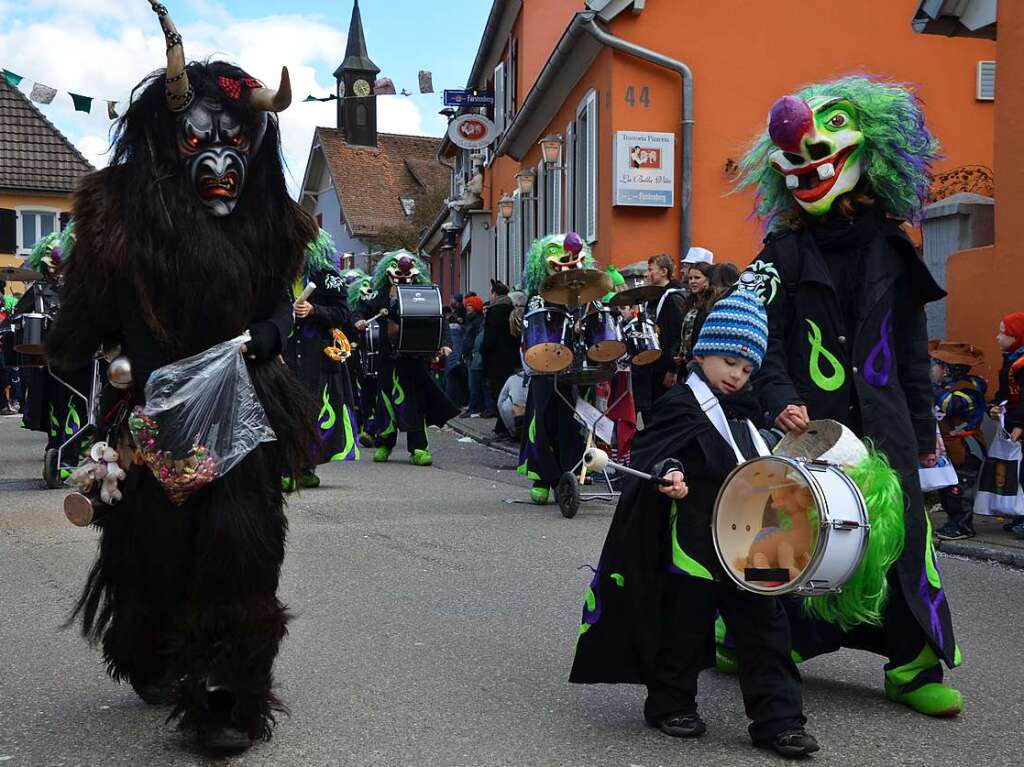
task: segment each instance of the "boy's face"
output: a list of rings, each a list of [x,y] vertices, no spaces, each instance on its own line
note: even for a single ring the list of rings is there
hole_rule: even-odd
[[[1006,334],[1005,324],[1000,321],[999,332],[996,338],[998,346],[1003,353],[1009,353],[1017,344],[1017,339],[1011,336]]]
[[[730,395],[742,389],[747,383],[754,370],[753,364],[743,358],[712,355],[695,357],[701,366],[704,373],[712,387],[725,394]]]
[[[935,359],[930,359],[930,378],[933,383],[941,383],[946,377],[946,371],[945,366]]]

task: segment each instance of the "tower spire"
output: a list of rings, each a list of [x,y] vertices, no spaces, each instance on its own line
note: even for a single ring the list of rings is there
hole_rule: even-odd
[[[334,74],[337,80],[345,70],[357,70],[364,73],[371,73],[376,74],[380,72],[379,68],[369,58],[365,39],[358,0],[355,1],[350,23],[344,60]]]
[[[344,60],[334,73],[337,83],[337,127],[344,131],[346,142],[353,145],[377,146],[375,79],[380,70],[369,57],[366,44],[358,0],[355,0],[350,23]]]

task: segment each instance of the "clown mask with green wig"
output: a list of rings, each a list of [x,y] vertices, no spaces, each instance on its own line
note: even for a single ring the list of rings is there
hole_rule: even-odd
[[[786,186],[798,204],[812,216],[821,216],[829,212],[838,198],[856,187],[861,178],[861,159],[864,136],[858,126],[858,109],[848,99],[819,97],[806,101],[797,96],[787,95],[777,100],[770,110],[768,121],[768,132],[777,149],[768,156],[771,167],[784,178]]]

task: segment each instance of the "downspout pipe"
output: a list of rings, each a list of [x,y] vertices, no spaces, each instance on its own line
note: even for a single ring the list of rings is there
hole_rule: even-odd
[[[691,244],[692,231],[691,208],[692,184],[693,83],[691,70],[686,64],[613,35],[601,26],[592,17],[582,25],[583,29],[591,35],[601,44],[673,71],[680,75],[682,79],[681,160],[680,197],[680,262],[685,258]]]

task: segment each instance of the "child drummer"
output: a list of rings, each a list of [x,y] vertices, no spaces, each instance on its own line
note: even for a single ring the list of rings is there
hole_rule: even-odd
[[[758,298],[751,291],[739,290],[716,304],[700,332],[686,382],[675,385],[659,401],[651,423],[635,438],[631,466],[671,481],[671,487],[627,478],[586,599],[570,681],[578,683],[633,683],[646,685],[645,720],[673,737],[697,737],[707,731],[696,705],[698,673],[714,664],[714,611],[720,611],[736,637],[740,683],[753,744],[793,759],[818,751],[818,743],[804,728],[801,677],[791,657],[790,633],[783,606],[774,598],[740,590],[726,577],[714,551],[710,523],[717,492],[737,462],[767,451],[749,421],[730,420],[723,409],[729,398],[746,388],[751,373],[761,364],[767,342],[766,313]]]

